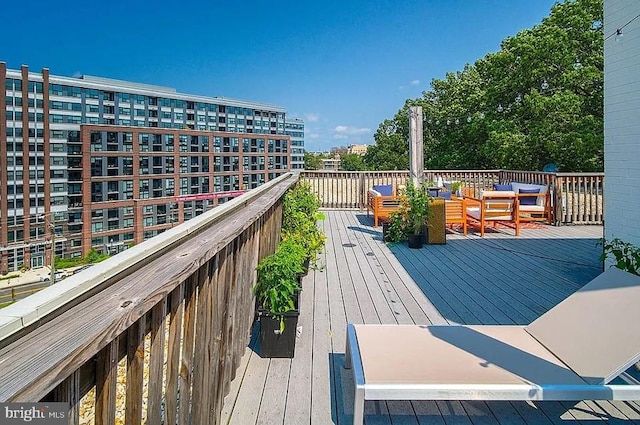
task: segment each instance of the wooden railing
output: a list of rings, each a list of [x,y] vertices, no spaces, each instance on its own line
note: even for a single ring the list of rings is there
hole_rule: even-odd
[[[405,183],[409,175],[409,171],[366,171],[362,172],[340,171],[303,171],[300,177],[312,185],[313,189],[322,199],[322,207],[330,209],[363,209],[366,205],[366,192],[375,185],[384,184],[392,184],[396,187]]]
[[[475,192],[481,189],[491,188],[494,183],[502,183],[515,182],[545,185],[551,190],[555,224],[603,224],[603,190],[604,173],[553,173],[530,171],[498,170],[425,170],[425,181],[460,181]],[[366,192],[375,184],[383,184],[404,185],[409,175],[409,171],[373,171],[353,172],[331,171],[303,171],[300,177],[310,183],[323,202],[322,207],[330,209],[356,209],[363,210],[366,206]]]
[[[557,173],[555,181],[555,199],[556,215],[560,223],[587,224],[602,224],[604,221],[604,198],[603,193],[604,173]]]
[[[279,241],[283,194],[297,180],[296,175],[288,174],[187,222],[2,310],[0,324],[0,401],[60,401],[69,403],[69,423],[79,424],[81,412],[88,412],[96,424],[113,424],[117,414],[128,424],[198,424],[219,423],[223,400],[247,344],[254,315],[252,288],[255,283],[255,267],[260,259],[274,251]],[[50,312],[41,318],[38,311],[29,312],[33,299],[40,300],[40,310]],[[94,279],[90,289],[77,290],[83,277]],[[12,314],[23,315],[18,322],[3,319]]]

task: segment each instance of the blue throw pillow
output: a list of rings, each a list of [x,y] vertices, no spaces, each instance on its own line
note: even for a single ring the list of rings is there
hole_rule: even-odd
[[[513,191],[513,188],[511,184],[502,184],[494,183],[493,185],[493,189],[497,191]]]
[[[451,200],[452,192],[449,190],[445,190],[447,191],[440,191],[438,197],[447,200]]]
[[[378,192],[383,196],[392,196],[393,194],[393,186],[391,185],[374,185],[372,189]]]
[[[448,190],[449,191],[451,191],[451,183],[445,182],[443,184],[444,188]]]
[[[526,196],[528,197],[519,197],[520,204],[523,205],[536,205],[537,197],[530,196],[532,197]],[[531,189],[520,188],[519,191],[520,194],[539,194],[540,190],[539,188]]]

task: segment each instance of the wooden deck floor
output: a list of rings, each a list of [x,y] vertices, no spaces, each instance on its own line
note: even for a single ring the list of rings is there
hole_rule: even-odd
[[[329,239],[321,261],[323,268],[308,275],[303,282],[296,354],[294,359],[264,359],[254,352],[255,341],[248,347],[225,403],[222,423],[236,425],[265,424],[351,424],[353,388],[350,372],[343,369],[345,346],[345,328],[347,323],[454,324],[527,324],[600,273],[598,239],[602,237],[602,228],[598,226],[573,226],[523,230],[519,239],[510,230],[489,234],[481,238],[472,233],[467,237],[448,233],[448,244],[441,246],[426,246],[420,250],[409,250],[405,244],[390,246],[381,243],[381,228],[372,228],[372,219],[352,211],[327,211],[323,227]],[[640,404],[625,402],[537,402],[416,402],[392,401],[388,402],[366,402],[366,424],[547,424],[564,422],[581,423],[598,420],[640,424]]]

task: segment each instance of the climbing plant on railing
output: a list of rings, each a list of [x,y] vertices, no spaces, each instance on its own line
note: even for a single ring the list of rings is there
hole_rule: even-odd
[[[611,257],[615,260],[615,266],[618,268],[637,275],[640,275],[640,248],[616,238],[608,242],[606,239],[602,239],[601,244],[603,247],[603,253],[601,257],[602,262]]]

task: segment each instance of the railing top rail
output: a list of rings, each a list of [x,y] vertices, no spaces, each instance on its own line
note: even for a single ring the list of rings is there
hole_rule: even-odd
[[[0,346],[3,340],[52,314],[66,305],[83,297],[114,280],[130,273],[156,257],[197,234],[223,218],[239,210],[271,189],[294,176],[292,173],[287,173],[226,203],[137,245],[88,269],[77,275],[73,275],[58,283],[0,310]]]
[[[496,173],[501,171],[503,170],[495,169],[486,170],[468,169],[426,169],[423,171],[433,173]]]
[[[333,170],[301,170],[299,174],[320,173],[343,174],[356,174],[377,173],[409,173],[409,170],[373,170],[355,171]]]
[[[583,175],[604,176],[604,172],[553,172],[537,171],[523,170],[493,169],[483,170],[477,169],[425,169],[424,172],[435,173],[497,173],[501,172],[514,173],[522,173],[539,175],[560,176],[578,176]],[[409,170],[376,170],[354,171],[330,170],[301,170],[299,174],[322,173],[327,173],[334,174],[338,173],[345,174],[387,173],[409,173]]]
[[[571,173],[556,173],[554,174],[558,177],[574,177],[587,176],[600,177],[604,177],[606,173],[602,172],[573,172]]]

